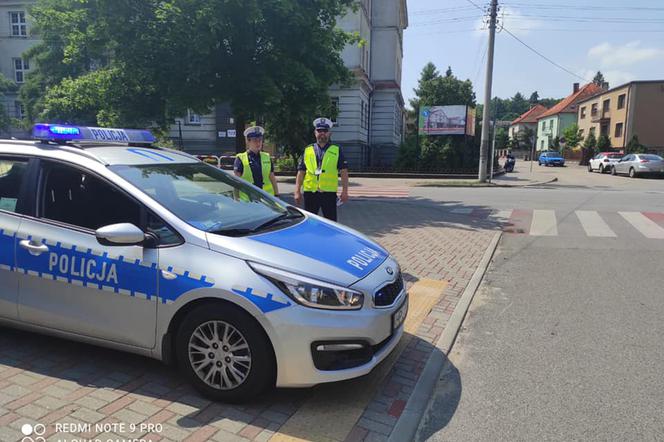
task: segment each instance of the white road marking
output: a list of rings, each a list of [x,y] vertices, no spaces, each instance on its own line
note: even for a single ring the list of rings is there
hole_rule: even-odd
[[[534,210],[530,231],[530,236],[558,236],[556,216],[554,210]]]
[[[582,211],[580,210],[575,212],[587,236],[594,237],[616,237],[616,235],[604,220],[600,216],[596,211]]]
[[[664,228],[663,228],[640,212],[618,212],[621,216],[642,234],[647,238],[652,239],[664,239]]]

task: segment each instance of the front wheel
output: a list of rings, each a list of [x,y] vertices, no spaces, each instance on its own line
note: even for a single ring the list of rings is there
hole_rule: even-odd
[[[588,172],[593,172],[593,170],[591,165],[589,162],[588,167]]]
[[[611,169],[611,175],[616,176],[617,174],[617,172],[615,166],[612,166]]]
[[[233,402],[241,402],[246,401],[260,394],[270,386],[274,379],[275,365],[270,346],[262,330],[252,317],[237,307],[221,304],[207,304],[190,311],[181,324],[176,336],[176,353],[179,367],[197,389],[206,396],[214,400]]]
[[[629,176],[630,178],[634,178],[636,177],[636,173],[634,169],[632,168],[630,168],[629,172]]]
[[[599,169],[599,173],[602,174],[606,173],[605,172],[604,166],[602,165],[600,165]]]

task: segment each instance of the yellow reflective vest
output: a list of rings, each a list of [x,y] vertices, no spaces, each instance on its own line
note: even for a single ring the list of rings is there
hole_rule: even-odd
[[[330,192],[336,192],[338,188],[338,170],[339,146],[335,145],[330,145],[324,153],[320,170],[318,168],[314,145],[310,145],[305,148],[304,155],[304,162],[306,169],[303,185],[304,191],[313,192],[317,191]]]
[[[271,194],[274,195],[274,190],[270,179],[271,169],[272,167],[269,153],[260,152],[261,165],[263,181],[262,189]],[[241,178],[253,184],[254,180],[249,162],[248,151],[237,155],[240,159],[243,165],[243,172]]]

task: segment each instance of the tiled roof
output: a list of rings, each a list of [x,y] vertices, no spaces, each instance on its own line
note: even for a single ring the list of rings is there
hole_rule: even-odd
[[[539,116],[538,119],[540,119],[561,113],[577,113],[577,103],[582,100],[603,92],[605,90],[593,83],[589,83],[582,87],[575,93],[567,97],[547,111]]]
[[[510,124],[515,125],[521,123],[536,123],[538,116],[547,111],[548,109],[544,106],[540,104],[536,105],[513,121]]]

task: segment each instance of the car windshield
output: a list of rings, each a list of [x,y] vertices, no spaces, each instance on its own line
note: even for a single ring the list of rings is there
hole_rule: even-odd
[[[299,211],[265,195],[259,191],[255,187],[216,168],[203,163],[140,165],[136,166],[118,165],[109,167],[114,172],[140,189],[181,219],[194,227],[208,232],[232,236],[239,236],[254,233],[279,224],[289,222],[304,217]]]
[[[623,155],[619,154],[608,154],[607,157],[611,159],[619,159],[623,157]]]
[[[560,154],[556,152],[550,152],[545,154],[548,157],[560,157]]]
[[[643,159],[651,161],[662,161],[662,157],[661,156],[650,154],[646,154],[648,155],[640,155],[640,159]]]

